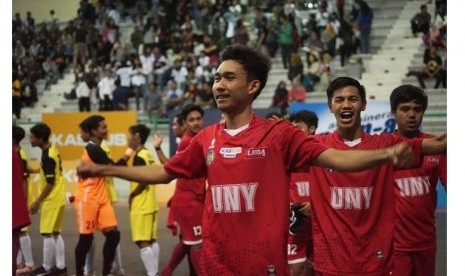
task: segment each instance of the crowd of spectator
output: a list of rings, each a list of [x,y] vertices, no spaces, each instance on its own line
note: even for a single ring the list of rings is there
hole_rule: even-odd
[[[13,79],[19,83],[19,93],[13,93],[16,117],[20,119],[20,109],[24,106],[33,107],[37,100],[37,80],[44,80],[46,90],[62,78],[66,70],[75,73],[75,88],[67,94],[67,98],[78,98],[79,111],[88,111],[97,101],[99,110],[125,110],[133,108],[128,104],[121,103],[121,95],[126,94],[127,98],[135,98],[135,109],[148,114],[151,119],[165,115],[170,109],[178,109],[189,103],[201,104],[205,108],[215,107],[215,103],[211,89],[219,52],[226,44],[237,43],[252,45],[273,58],[279,50],[284,68],[289,70],[289,83],[294,86],[296,77],[307,93],[314,90],[319,81],[325,86],[332,78],[330,61],[339,54],[341,66],[345,65],[350,56],[355,53],[370,53],[370,35],[371,23],[375,15],[365,0],[354,0],[351,12],[343,14],[346,9],[344,0],[329,1],[325,0],[314,1],[316,9],[309,12],[309,20],[303,20],[301,13],[302,1],[264,1],[240,1],[236,0],[218,1],[192,1],[109,0],[96,1],[81,0],[76,18],[62,23],[52,9],[50,22],[36,23],[30,11],[24,20],[18,12],[13,18]],[[441,39],[446,28],[438,28],[424,34],[424,42],[445,48],[445,40]],[[295,67],[292,56],[305,52],[306,58]],[[132,29],[128,39],[122,39],[121,24]],[[110,88],[101,82],[108,77],[113,84]],[[116,101],[113,93],[118,86],[119,93]]]

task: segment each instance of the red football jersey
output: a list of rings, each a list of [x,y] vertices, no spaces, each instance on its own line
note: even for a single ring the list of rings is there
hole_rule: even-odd
[[[298,231],[295,235],[289,234],[288,241],[288,262],[289,264],[301,262],[307,259],[313,262],[313,251],[311,223],[311,217],[309,217],[303,226]],[[310,202],[310,177],[308,172],[291,173],[290,192],[290,202],[295,203]]]
[[[421,167],[413,169],[396,171],[394,175],[395,179],[395,190],[397,219],[395,228],[394,243],[395,250],[406,251],[431,249],[436,247],[436,230],[435,213],[437,198],[437,193],[436,189],[439,178],[445,188],[447,184],[447,164],[446,155],[431,155],[424,157]],[[420,133],[419,137],[424,138],[430,138],[435,136],[424,133]],[[399,136],[398,132],[393,134]]]
[[[358,172],[345,173],[336,171],[330,168],[312,167],[310,171],[312,218],[314,250],[314,268],[318,271],[333,274],[354,275],[377,275],[391,271],[393,252],[393,239],[395,219],[395,202],[393,185],[394,181],[394,166],[390,163],[370,169]],[[351,147],[345,144],[338,132],[326,135],[314,136],[324,144],[330,147],[343,150],[354,149],[378,149],[388,147],[405,140],[401,137],[384,134],[374,135],[363,133],[359,143]],[[421,158],[421,139],[413,139],[407,141],[412,147],[415,156],[413,166],[419,166]]]
[[[174,175],[188,177],[207,176],[208,186],[203,218],[203,245],[200,262],[202,275],[265,275],[274,273],[282,275],[288,275],[287,254],[287,241],[289,221],[289,188],[291,168],[298,171],[308,170],[311,161],[320,155],[327,147],[318,143],[299,129],[285,121],[267,120],[254,116],[247,128],[233,137],[225,132],[224,123],[214,125],[206,128],[195,136],[187,149],[177,154],[164,165],[166,171]]]
[[[180,177],[182,178],[177,178],[176,182],[175,191],[172,198],[171,205],[173,207],[183,207],[188,206],[203,205],[206,193],[206,181],[205,177],[189,179]],[[176,153],[177,154],[187,148],[191,141],[194,136],[186,131],[181,140]]]

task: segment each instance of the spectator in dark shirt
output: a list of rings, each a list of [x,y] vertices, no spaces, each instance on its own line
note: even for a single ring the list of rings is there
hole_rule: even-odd
[[[427,34],[430,28],[431,19],[431,15],[428,13],[426,5],[421,5],[420,9],[420,13],[418,13],[410,20],[412,33],[416,38],[418,32],[422,32],[423,34]]]
[[[129,95],[131,91],[127,88],[122,86],[121,85],[119,78],[115,81],[116,88],[113,91],[113,110],[117,111],[120,110],[120,111],[129,110]]]

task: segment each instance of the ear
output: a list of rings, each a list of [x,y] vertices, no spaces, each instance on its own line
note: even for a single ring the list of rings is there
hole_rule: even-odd
[[[365,111],[366,110],[366,106],[367,104],[365,102],[362,108],[362,111]]]
[[[316,130],[316,127],[313,125],[312,124],[309,128],[309,133],[313,134],[311,135],[315,134]]]
[[[254,81],[249,82],[248,87],[248,94],[252,95],[258,92],[259,89],[261,84],[260,81],[256,80],[252,80]]]

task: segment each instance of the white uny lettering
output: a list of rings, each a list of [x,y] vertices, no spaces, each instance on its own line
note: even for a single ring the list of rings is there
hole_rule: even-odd
[[[427,194],[429,194],[431,189],[431,184],[428,177],[426,176],[422,176],[418,177],[410,177],[406,178],[396,179],[396,184],[400,191],[400,195],[404,197],[411,196],[421,196]]]
[[[214,211],[215,213],[219,213],[222,212],[223,207],[222,200],[222,187],[220,186],[212,186],[211,190],[212,192],[212,198]]]
[[[369,209],[371,205],[371,199],[372,195],[373,187],[348,187],[347,188],[341,187],[331,187],[331,205],[333,209],[353,209],[358,210],[365,209]]]
[[[297,191],[299,196],[309,196],[310,194],[309,182],[307,181],[298,181],[297,183],[296,181]]]
[[[254,211],[254,198],[258,187],[258,183],[251,183],[248,185],[240,185],[241,191],[244,198],[246,207],[246,211]]]
[[[354,188],[350,188],[345,190],[345,208],[348,209],[361,209],[361,193],[360,189]]]
[[[372,186],[368,187],[362,188],[362,194],[365,200],[365,209],[369,209],[371,205],[371,200],[373,189],[373,187]]]
[[[254,211],[254,200],[257,188],[258,188],[258,183],[252,183],[248,184],[236,184],[216,186],[212,186],[211,190],[212,192],[212,197],[214,212],[217,213],[225,212],[228,213],[235,212],[239,212],[242,210],[241,205],[241,194],[244,201],[245,209],[247,212]]]
[[[331,204],[332,208],[336,209],[340,209],[343,208],[343,192],[342,188],[332,187],[331,188]]]
[[[232,186],[223,186],[224,203],[225,207],[225,212],[239,212],[240,210],[239,188],[239,186],[238,185],[234,185]]]

